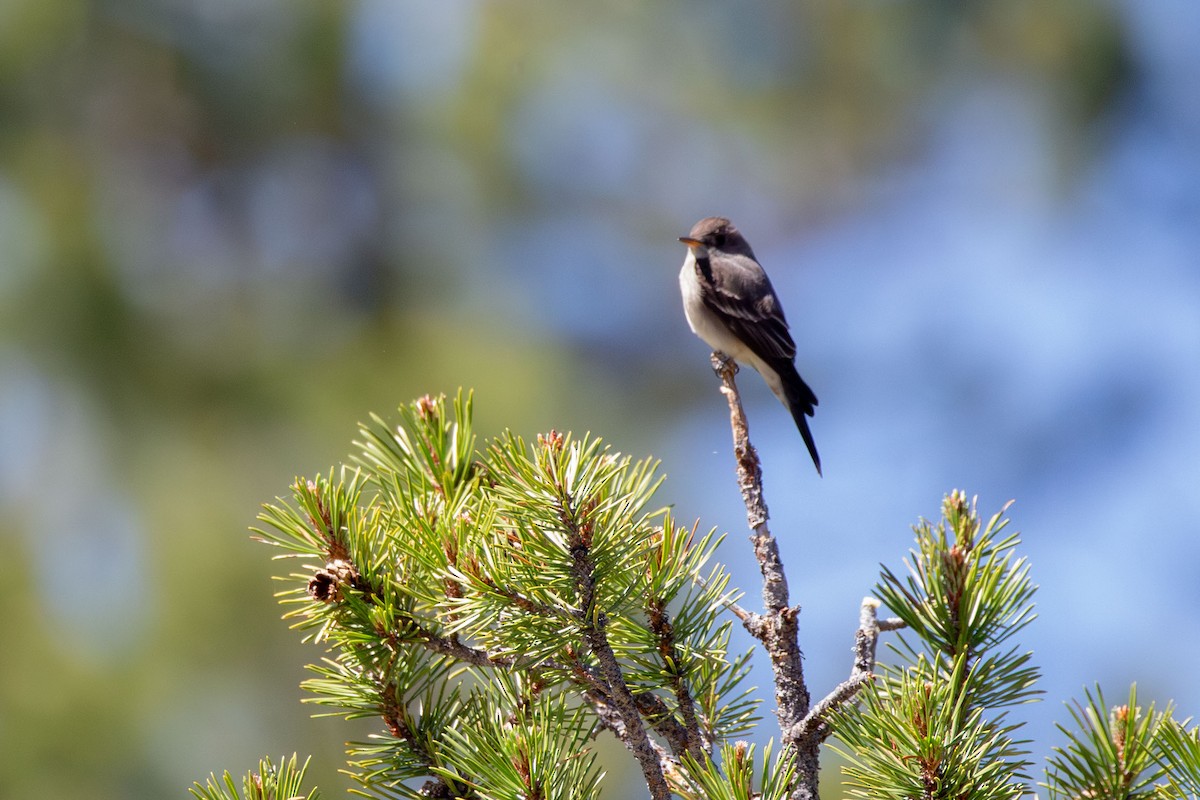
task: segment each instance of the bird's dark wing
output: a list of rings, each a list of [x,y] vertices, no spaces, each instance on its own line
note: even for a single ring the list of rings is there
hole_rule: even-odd
[[[758,356],[768,363],[781,359],[792,360],[796,353],[796,347],[778,299],[764,270],[754,260],[738,255],[727,255],[721,255],[719,263],[698,264],[702,301],[728,328]]]

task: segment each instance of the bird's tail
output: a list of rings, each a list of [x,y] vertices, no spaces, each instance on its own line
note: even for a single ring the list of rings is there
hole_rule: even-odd
[[[806,418],[813,415],[818,401],[813,391],[802,379],[791,360],[779,362],[776,369],[781,378],[785,402],[801,435],[819,475],[822,475],[820,458]]]

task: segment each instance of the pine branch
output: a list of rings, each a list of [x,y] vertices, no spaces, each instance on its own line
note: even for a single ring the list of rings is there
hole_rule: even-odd
[[[1182,798],[1200,798],[1200,729],[1195,726],[1192,719],[1177,720],[1165,713],[1158,737],[1158,759],[1166,771],[1166,776],[1169,782],[1171,796]]]
[[[1056,747],[1048,760],[1046,786],[1050,798],[1098,797],[1137,800],[1163,797],[1167,788],[1155,783],[1168,777],[1166,769],[1171,759],[1163,757],[1164,733],[1168,734],[1166,742],[1170,742],[1172,707],[1156,714],[1154,703],[1145,708],[1138,705],[1136,685],[1130,687],[1127,703],[1109,708],[1098,686],[1094,695],[1090,690],[1085,691],[1086,705],[1076,702],[1068,707],[1076,725],[1075,730],[1059,724],[1058,729],[1069,739],[1066,747]],[[1186,777],[1186,770],[1174,773],[1181,778]]]
[[[624,719],[613,704],[591,692],[586,692],[584,697],[592,706],[602,727],[612,732],[621,743],[627,742],[627,729]],[[647,743],[657,757],[663,774],[669,784],[677,783],[680,766],[680,760],[650,737]],[[673,750],[686,754],[686,732],[672,719],[661,730],[658,724],[652,722],[652,727],[667,739]],[[657,698],[655,703],[645,704],[646,695],[639,695],[635,698],[639,705],[639,711],[649,719],[653,718],[665,708]]]
[[[905,663],[877,667],[875,678],[859,687],[858,704],[843,703],[831,718],[848,764],[844,769],[851,797],[893,796],[977,798],[1014,798],[1025,792],[1026,743],[1014,738],[1019,725],[1007,722],[1005,707],[1032,699],[1037,672],[1030,664],[1030,655],[1004,645],[1032,619],[1033,586],[1024,559],[1013,557],[1016,535],[1000,537],[1005,524],[1002,511],[983,526],[974,506],[961,492],[952,492],[944,500],[940,524],[924,522],[914,527],[917,543],[906,563],[909,575],[904,580],[885,567],[875,592],[900,618],[888,626],[906,625],[912,635],[899,637],[893,648]],[[869,641],[862,641],[857,656],[865,665]]]
[[[594,796],[601,778],[589,743],[608,730],[635,756],[653,798],[816,798],[819,745],[834,731],[842,743],[849,796],[994,800],[1023,794],[1027,753],[1005,708],[1034,698],[1037,670],[1010,640],[1033,619],[1033,583],[1000,511],[985,526],[961,491],[946,497],[939,525],[921,521],[904,578],[885,568],[875,592],[899,616],[879,620],[880,599],[863,599],[850,676],[813,705],[804,681],[797,626],[777,542],[768,528],[761,469],[734,380],[736,365],[713,356],[730,409],[737,477],[763,581],[761,614],[743,609],[723,567],[707,566],[721,538],[675,525],[668,511],[644,512],[657,485],[656,464],[614,455],[596,439],[549,433],[531,447],[507,433],[479,455],[470,432],[471,401],[460,394],[449,416],[443,399],[423,398],[401,410],[402,422],[394,431],[377,418],[362,428],[359,465],[293,484],[292,501],[264,507],[258,537],[305,565],[279,597],[307,641],[327,643],[332,652],[302,685],[329,716],[381,719],[385,735],[349,745],[351,773],[369,797],[524,797],[563,800]],[[1078,730],[1062,729],[1070,741],[1050,758],[1050,797],[1185,798],[1200,788],[1200,733],[1186,721],[1129,703],[1108,710],[1098,692],[1072,710]],[[777,760],[764,753],[760,773],[752,748],[728,742],[755,722],[756,701],[742,686],[750,654],[728,655],[732,621],[717,619],[727,609],[763,645],[771,661],[783,745]],[[229,774],[191,790],[199,800],[297,799],[303,771],[292,763],[264,763],[238,789]],[[876,663],[879,633],[907,627],[892,647],[902,664]]]
[[[740,597],[727,589],[730,575],[718,566],[707,567],[721,538],[676,526],[667,512],[644,510],[659,482],[655,462],[614,455],[597,440],[550,432],[531,445],[506,432],[478,454],[470,428],[471,401],[460,394],[450,414],[444,399],[423,398],[401,409],[401,424],[392,429],[379,417],[361,428],[357,469],[333,470],[327,478],[296,481],[291,500],[264,507],[259,538],[306,565],[279,597],[307,641],[326,643],[334,653],[304,685],[331,715],[380,719],[386,735],[351,746],[353,774],[365,791],[406,798],[431,793],[487,796],[485,767],[535,793],[548,784],[522,765],[537,753],[559,753],[545,740],[521,745],[493,726],[484,710],[512,695],[493,691],[510,678],[526,682],[532,697],[547,697],[544,737],[574,736],[576,712],[586,715],[586,740],[608,729],[635,755],[653,797],[665,799],[680,782],[680,759],[690,754],[705,758],[714,745],[752,725],[757,701],[741,684],[748,673],[747,656],[728,656],[731,623],[717,618]],[[510,748],[516,772],[473,757],[490,735]],[[773,617],[753,615],[768,626]]]
[[[675,643],[674,633],[666,607],[666,602],[660,598],[652,598],[646,603],[650,629],[658,639],[658,652],[665,668],[669,674],[668,680],[670,688],[675,697],[683,723],[685,751],[698,761],[705,752],[711,752],[711,744],[702,739],[696,715],[695,705],[683,678],[678,669],[681,659]]]
[[[679,788],[679,794],[690,800],[787,800],[791,795],[791,789],[795,776],[795,766],[789,748],[783,748],[778,757],[772,758],[772,743],[768,742],[763,752],[759,774],[755,775],[755,746],[740,741],[732,745],[726,744],[721,747],[721,770],[711,758],[701,760],[686,757],[684,762],[687,782]]]
[[[595,797],[602,776],[594,768],[595,755],[586,748],[593,724],[590,714],[561,694],[546,691],[546,687],[520,673],[498,674],[478,688],[460,713],[458,723],[444,731],[442,736],[448,761],[454,768],[435,771],[454,781],[464,772],[470,775],[473,792],[466,796],[485,798],[562,798]],[[462,797],[459,789],[446,797]]]
[[[904,578],[884,567],[876,593],[899,616],[878,620],[879,599],[863,599],[850,676],[813,705],[804,681],[796,617],[763,495],[762,474],[734,380],[737,365],[713,356],[730,409],[737,477],[763,581],[761,614],[743,609],[723,567],[707,566],[721,538],[675,525],[668,511],[643,511],[659,482],[655,464],[614,455],[596,439],[549,433],[531,447],[507,433],[479,455],[470,432],[471,401],[460,393],[451,417],[443,399],[423,398],[401,410],[402,422],[394,431],[378,418],[362,428],[359,465],[293,484],[292,500],[264,507],[258,537],[305,565],[279,597],[307,641],[326,643],[332,652],[302,685],[329,716],[380,719],[386,734],[349,746],[351,772],[365,795],[420,800],[430,797],[563,799],[596,796],[601,778],[590,743],[608,730],[636,757],[653,799],[816,799],[819,746],[834,731],[844,747],[848,796],[1007,800],[1023,794],[1027,753],[1005,708],[1034,698],[1037,669],[1010,640],[1034,617],[1028,564],[1015,556],[1017,535],[1004,535],[1004,509],[984,525],[963,492],[946,496],[939,525],[920,521]],[[1052,797],[1176,799],[1200,793],[1200,734],[1191,722],[1139,707],[1133,690],[1126,704],[1109,709],[1098,691],[1071,709],[1077,726],[1050,759],[1046,785]],[[754,759],[753,748],[728,742],[755,723],[756,700],[742,686],[750,654],[728,655],[732,621],[717,619],[727,609],[765,647],[771,662],[783,745],[778,758]],[[276,766],[264,760],[239,789],[229,773],[190,790],[200,800],[298,800],[304,769],[293,760]],[[879,633],[908,628],[891,646],[901,664],[876,663]]]
[[[684,754],[691,751],[693,739],[691,731],[676,719],[671,710],[661,698],[646,692],[635,693],[635,699],[640,713],[655,732],[666,740],[670,748],[670,754],[665,761],[660,757],[664,771],[677,768],[677,760]]]
[[[297,757],[294,753],[289,760],[280,759],[277,764],[266,758],[260,759],[257,771],[248,773],[243,779],[240,793],[232,776],[227,770],[219,780],[214,773],[203,786],[197,782],[188,791],[198,800],[275,800],[280,797],[289,800],[319,800],[321,794],[315,789],[301,795],[302,788],[309,763],[309,758],[297,767]]]
[[[747,631],[765,646],[773,668],[777,714],[785,748],[795,750],[796,776],[792,796],[795,800],[814,800],[818,799],[819,738],[811,733],[803,737],[792,738],[803,729],[800,724],[809,712],[810,697],[804,678],[797,623],[799,608],[790,606],[788,586],[777,543],[767,527],[768,513],[763,495],[761,466],[756,451],[750,441],[747,420],[735,382],[736,363],[718,353],[712,353],[712,367],[723,383],[721,389],[729,404],[737,478],[747,513],[747,522],[752,531],[751,540],[763,579],[764,614],[756,614],[742,621]]]
[[[598,661],[601,673],[607,685],[609,697],[624,726],[624,735],[621,739],[638,760],[652,797],[656,800],[669,800],[671,793],[664,776],[659,756],[648,737],[634,697],[627,685],[620,665],[605,632],[606,616],[596,609],[595,565],[590,555],[590,535],[575,523],[575,510],[567,505],[569,498],[561,498],[560,513],[568,531],[568,542],[573,561],[573,574],[581,601],[579,614],[584,640]]]

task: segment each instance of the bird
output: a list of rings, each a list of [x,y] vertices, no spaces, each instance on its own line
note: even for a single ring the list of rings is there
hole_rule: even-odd
[[[684,311],[691,330],[716,352],[741,363],[748,363],[759,372],[772,392],[791,413],[819,475],[821,463],[808,423],[818,403],[816,395],[799,374],[795,365],[796,347],[779,299],[765,271],[756,258],[749,243],[728,218],[706,217],[695,224],[688,235],[678,239],[689,248],[679,276]]]

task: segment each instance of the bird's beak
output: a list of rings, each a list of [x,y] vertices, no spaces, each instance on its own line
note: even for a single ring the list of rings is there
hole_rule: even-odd
[[[697,239],[692,238],[688,237],[679,237],[679,241],[691,247],[703,247],[703,242]]]

